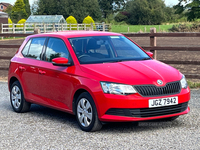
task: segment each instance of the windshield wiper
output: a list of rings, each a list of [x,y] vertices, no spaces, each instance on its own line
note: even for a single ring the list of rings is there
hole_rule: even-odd
[[[121,62],[125,60],[111,60],[113,61],[108,61],[102,63],[108,63]]]
[[[152,58],[149,57],[148,58],[144,58],[141,60],[148,60]]]

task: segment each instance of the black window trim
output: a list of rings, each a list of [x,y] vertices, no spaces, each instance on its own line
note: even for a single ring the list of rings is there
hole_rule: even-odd
[[[47,40],[48,37],[44,36],[46,37],[34,37],[29,39],[23,48],[23,50],[22,49],[21,54],[26,58],[34,59],[35,60],[39,60],[31,57],[24,56],[23,52],[22,54],[23,51],[26,46],[31,39],[31,42],[28,49],[27,56],[29,53],[30,47],[32,43],[32,40],[38,38],[45,38],[45,40],[40,56],[40,60],[39,61],[43,60],[42,59],[43,52],[46,45],[45,44]]]
[[[51,63],[53,62],[46,61],[45,58],[47,48],[48,42],[49,44],[49,39],[51,38],[58,39],[62,40],[65,45],[67,50],[69,54],[69,55],[68,59],[71,64],[70,66],[73,66],[74,64],[73,60],[70,53],[69,49],[65,42],[62,38],[56,37],[47,37],[46,41],[45,42],[43,51],[41,57],[42,55],[41,61],[45,61],[46,62]]]

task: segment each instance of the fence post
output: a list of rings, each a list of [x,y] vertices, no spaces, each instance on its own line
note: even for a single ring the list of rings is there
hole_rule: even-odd
[[[128,26],[128,28],[128,34],[130,31]]]
[[[23,27],[23,32],[25,35],[26,31],[26,24],[24,22]]]
[[[34,31],[36,28],[36,24],[34,22]]]
[[[103,30],[105,33],[105,23],[103,23]]]
[[[150,36],[150,45],[151,47],[155,47],[156,45],[156,37],[151,35]],[[155,50],[150,50],[150,53],[151,51],[154,55],[154,59],[157,59],[157,51]],[[156,33],[156,28],[150,28],[150,32],[151,34]]]
[[[1,22],[0,27],[0,33],[3,33],[3,24]]]
[[[55,32],[55,23],[53,23],[53,32]]]
[[[63,31],[63,22],[61,25],[61,31]]]
[[[84,30],[86,30],[86,24],[84,22]]]
[[[1,22],[0,27],[0,33],[3,33],[3,24]],[[3,37],[0,38],[3,40]]]
[[[46,32],[46,28],[45,23],[43,23],[43,28],[45,34]]]
[[[12,27],[13,31],[11,32],[15,33],[15,26],[13,22]]]
[[[91,23],[91,30],[93,31],[94,30],[93,23]]]
[[[79,24],[77,22],[77,30],[79,30]]]

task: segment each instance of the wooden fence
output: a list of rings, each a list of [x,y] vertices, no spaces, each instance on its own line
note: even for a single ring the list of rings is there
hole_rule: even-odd
[[[40,29],[41,34],[42,33],[51,32],[59,31],[76,30],[88,30],[105,31],[109,31],[110,29],[110,24],[100,23],[82,24],[76,24],[58,23],[25,23],[23,24],[0,24],[0,32],[3,33],[30,33],[34,33],[35,28],[36,29]]]
[[[156,33],[156,29],[154,28],[152,28],[150,32],[151,33],[129,33],[123,34],[126,36],[130,38],[133,37],[149,37],[150,39],[150,46],[148,47],[141,47],[144,49],[148,51],[150,51],[154,53],[154,59],[158,58],[157,57],[157,51],[169,50],[178,51],[200,51],[200,47],[160,47],[156,46],[156,37],[200,37],[200,33]],[[163,60],[159,60],[167,64],[179,64],[196,65],[200,65],[200,61],[180,61],[172,60],[174,61]],[[32,34],[0,34],[0,37],[25,37]],[[186,74],[184,75],[188,78],[196,79],[200,79],[200,75],[196,74]],[[21,46],[19,45],[0,45],[0,49],[3,48],[18,48]],[[0,56],[0,59],[10,60],[12,58],[10,57],[4,56]],[[0,70],[8,70],[8,68],[2,68],[1,66]]]

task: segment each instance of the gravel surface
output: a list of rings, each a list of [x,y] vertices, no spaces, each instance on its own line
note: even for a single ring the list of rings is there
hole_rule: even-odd
[[[78,149],[76,150],[85,149],[104,149],[108,150],[113,149],[165,149],[194,149],[199,150],[200,148],[200,91],[199,89],[191,90],[191,99],[189,104],[191,109],[190,113],[186,115],[180,116],[177,120],[170,122],[159,121],[139,122],[139,126],[129,123],[113,123],[104,125],[102,129],[97,132],[87,133],[80,130],[73,115],[54,110],[44,107],[32,104],[30,112],[18,114],[13,111],[10,105],[9,94],[7,87],[7,82],[0,82],[0,124],[0,149],[3,150],[7,149],[10,150],[19,150],[36,149],[53,150]]]

